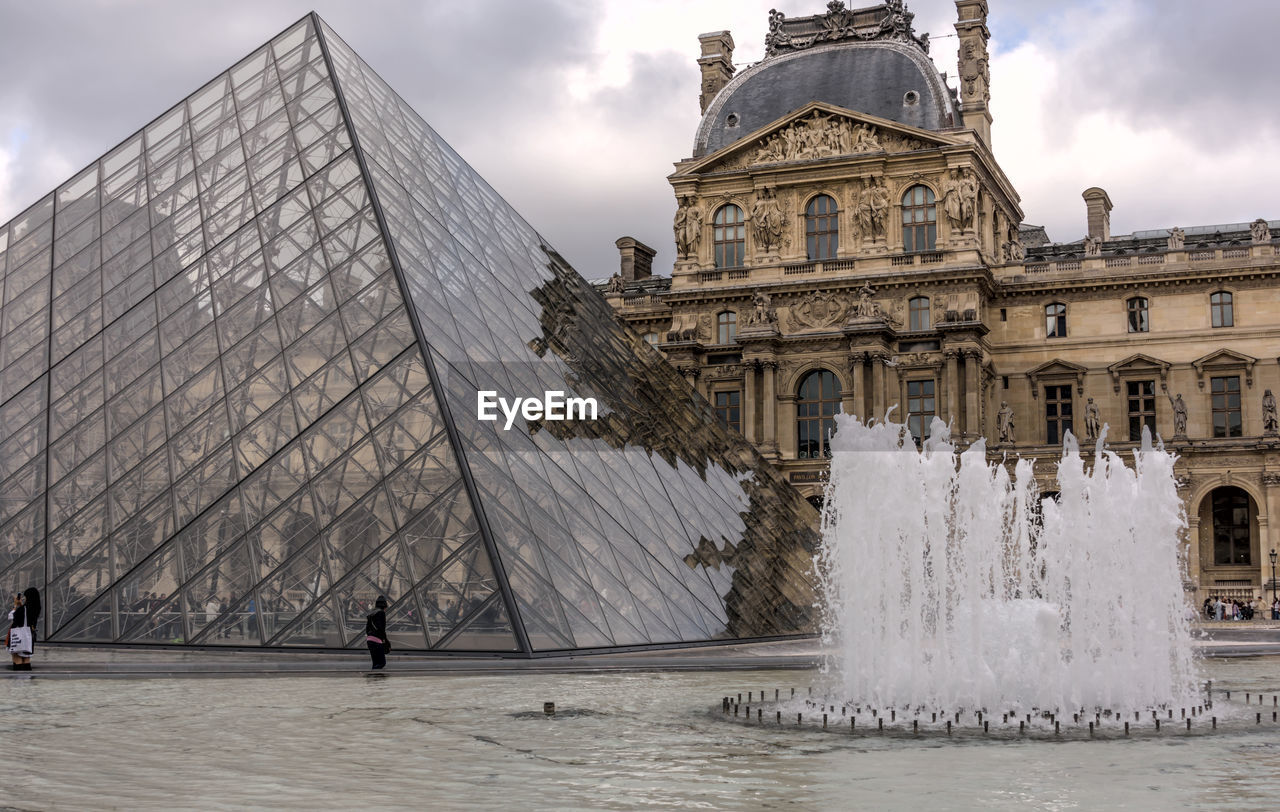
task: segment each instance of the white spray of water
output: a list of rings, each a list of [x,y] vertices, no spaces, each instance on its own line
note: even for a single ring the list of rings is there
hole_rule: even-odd
[[[885,421],[866,426],[855,417],[839,415],[833,441],[820,562],[826,597],[824,635],[833,654],[832,671],[845,699],[881,707],[996,708],[1009,709],[1140,708],[1193,703],[1196,680],[1179,560],[1179,537],[1186,523],[1173,475],[1174,457],[1145,438],[1131,468],[1100,442],[1088,471],[1070,434],[1058,467],[1059,497],[1040,501],[1029,460],[1017,460],[1012,481],[1005,466],[989,463],[981,440],[957,456],[945,425],[936,418],[923,449],[918,451],[905,426]]]

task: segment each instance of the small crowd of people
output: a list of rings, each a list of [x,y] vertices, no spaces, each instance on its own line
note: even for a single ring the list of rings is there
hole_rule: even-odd
[[[1256,597],[1244,602],[1237,599],[1225,599],[1220,596],[1212,596],[1205,599],[1202,608],[1203,613],[1206,620],[1224,621],[1249,621],[1261,616],[1267,609],[1263,599]],[[1280,620],[1280,596],[1272,599],[1269,611],[1271,620]]]
[[[25,592],[14,595],[12,607],[8,614],[9,625],[6,635],[6,647],[11,655],[12,661],[11,669],[15,671],[32,671],[31,662],[41,609],[40,592],[34,587],[30,587]]]

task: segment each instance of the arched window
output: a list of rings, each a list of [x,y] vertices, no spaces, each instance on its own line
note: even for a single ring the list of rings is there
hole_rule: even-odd
[[[1237,487],[1227,486],[1215,489],[1211,495],[1211,510],[1214,556],[1214,565],[1252,565],[1251,515],[1251,499],[1245,491]]]
[[[800,384],[797,401],[797,427],[798,445],[797,456],[801,459],[814,459],[830,456],[828,444],[829,436],[834,429],[834,416],[840,408],[840,394],[838,381],[832,372],[825,370],[815,370],[807,375]]]
[[[1129,333],[1144,333],[1149,331],[1148,306],[1148,300],[1144,297],[1132,297],[1126,302],[1128,330]]]
[[[719,344],[733,344],[736,340],[736,313],[732,311],[723,311],[717,315],[717,339]]]
[[[745,231],[743,211],[738,205],[728,204],[718,209],[714,218],[713,240],[715,268],[733,268],[743,266],[745,258]]]
[[[1222,291],[1211,294],[1210,298],[1211,306],[1211,327],[1230,327],[1234,325],[1233,310],[1233,295],[1229,292]]]
[[[1061,303],[1053,303],[1045,306],[1046,328],[1046,338],[1067,337],[1066,305]]]
[[[643,340],[650,345],[655,345],[659,343],[659,334],[655,332],[648,332],[643,335]]]
[[[934,193],[927,187],[920,184],[907,190],[902,199],[902,218],[904,251],[908,253],[931,251],[936,250],[936,209]]]
[[[828,195],[822,194],[810,201],[806,209],[806,230],[807,252],[809,261],[832,259],[837,256],[838,242],[838,214],[835,200]]]
[[[908,300],[909,331],[926,331],[931,329],[930,308],[930,301],[928,297],[915,297]]]

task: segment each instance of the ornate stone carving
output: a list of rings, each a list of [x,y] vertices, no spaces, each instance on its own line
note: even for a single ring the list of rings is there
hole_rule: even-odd
[[[1093,398],[1088,396],[1085,412],[1086,440],[1091,441],[1097,441],[1101,428],[1101,424],[1098,407]]]
[[[847,301],[831,293],[823,291],[815,291],[803,296],[789,307],[790,325],[793,330],[814,329],[830,327],[839,323],[844,317],[848,308]]]
[[[1277,416],[1277,402],[1270,389],[1266,389],[1262,400],[1264,433],[1270,435],[1276,435],[1280,430],[1280,420]]]
[[[766,56],[772,56],[782,52],[803,50],[822,43],[851,39],[864,41],[885,40],[915,43],[927,53],[929,46],[927,34],[915,37],[912,25],[914,14],[906,9],[903,0],[887,0],[885,10],[878,22],[857,24],[858,14],[847,9],[843,0],[829,0],[825,14],[789,21],[783,13],[776,10],[769,11],[769,28],[765,40]]]
[[[809,116],[797,121],[759,141],[754,152],[750,153],[745,163],[758,164],[878,152],[902,152],[923,149],[927,145],[916,139],[906,137],[840,116],[815,111]]]
[[[1188,410],[1181,393],[1177,393],[1176,396],[1170,396],[1166,391],[1166,396],[1169,400],[1173,411],[1174,423],[1174,434],[1175,438],[1185,438],[1188,418]]]
[[[952,170],[951,176],[943,183],[943,193],[942,208],[952,230],[958,234],[974,229],[974,220],[977,209],[978,184],[971,172],[963,169]]]
[[[1178,227],[1170,228],[1167,243],[1168,250],[1178,251],[1183,250],[1185,243],[1185,234],[1184,230]]]
[[[1192,487],[1193,483],[1192,476],[1183,474],[1185,475],[1175,475],[1175,485],[1178,490],[1186,491]]]
[[[611,294],[620,294],[624,291],[625,285],[624,281],[620,273],[615,272],[608,281],[606,288],[606,293]]]
[[[777,253],[782,243],[785,218],[782,209],[777,200],[773,189],[765,188],[759,192],[750,213],[752,228],[756,246],[765,255]]]
[[[959,52],[959,68],[962,100],[966,102],[979,101],[986,102],[990,100],[990,83],[989,58],[986,46],[981,40],[968,40],[962,43]]]
[[[776,330],[778,322],[776,309],[772,304],[772,299],[769,294],[761,291],[756,291],[753,295],[753,307],[742,315],[741,328],[761,328]]]
[[[1268,244],[1271,240],[1271,234],[1268,223],[1265,219],[1259,218],[1251,224],[1250,230],[1253,244]]]
[[[872,242],[884,240],[886,232],[886,218],[890,204],[888,191],[882,179],[869,178],[863,180],[863,187],[859,195],[855,210],[857,230],[865,241]]]
[[[865,283],[858,291],[858,300],[853,307],[849,320],[850,324],[884,323],[897,328],[902,326],[901,313],[901,303],[891,304],[888,308],[884,303],[873,298],[876,292],[870,285]],[[897,308],[891,311],[890,307]]]
[[[683,197],[680,201],[673,225],[677,249],[680,259],[689,258],[696,255],[700,242],[702,230],[702,213],[692,197]]]
[[[1086,257],[1097,257],[1101,255],[1101,240],[1092,236],[1086,236],[1084,239],[1084,253]]]
[[[999,444],[1012,444],[1016,442],[1015,437],[1015,416],[1013,410],[1006,401],[1001,401],[1001,407],[996,416]]]
[[[941,361],[936,352],[910,352],[897,355],[894,359],[897,366],[904,367],[936,367],[940,365]]]

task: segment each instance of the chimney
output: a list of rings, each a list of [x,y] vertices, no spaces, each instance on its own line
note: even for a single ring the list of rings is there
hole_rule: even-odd
[[[1110,239],[1110,226],[1109,213],[1112,208],[1112,204],[1107,194],[1102,188],[1092,187],[1083,192],[1083,198],[1086,202],[1088,235],[1092,239],[1106,241]]]
[[[729,30],[701,34],[698,38],[701,46],[701,55],[697,61],[701,70],[701,91],[699,100],[701,112],[705,113],[713,98],[731,79],[735,70],[732,61],[734,42]]]
[[[960,89],[960,111],[962,127],[974,130],[985,145],[991,149],[991,117],[988,107],[990,96],[990,80],[988,44],[990,33],[986,25],[988,9],[986,0],[956,0],[957,16],[956,29],[959,43],[958,58]]]
[[[625,236],[618,239],[615,243],[620,253],[620,273],[624,282],[631,282],[650,278],[652,274],[652,263],[657,251],[631,237]]]

